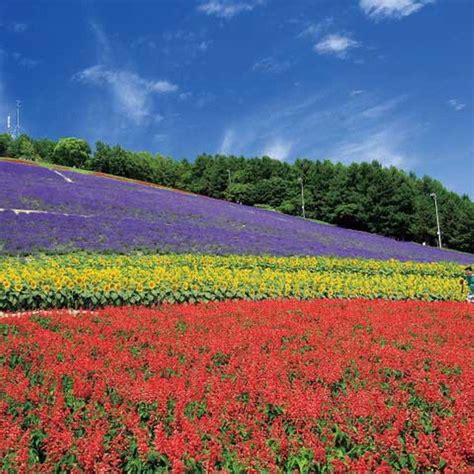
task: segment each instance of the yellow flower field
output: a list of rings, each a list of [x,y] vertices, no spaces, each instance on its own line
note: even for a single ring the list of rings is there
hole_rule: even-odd
[[[322,257],[210,256],[186,255],[102,255],[85,253],[55,256],[8,257],[0,260],[0,311],[57,307],[88,308],[109,305],[138,304],[150,305],[162,302],[189,302],[219,300],[232,298],[243,299],[292,298],[304,299],[317,298],[372,298],[424,300],[464,300],[465,296],[459,284],[463,266],[452,263],[421,263]]]

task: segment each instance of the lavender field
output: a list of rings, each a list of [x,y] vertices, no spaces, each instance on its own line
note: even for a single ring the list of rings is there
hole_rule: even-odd
[[[454,261],[464,263],[474,262],[474,255],[441,250],[361,232],[316,223],[294,217],[190,194],[96,176],[64,171],[59,174],[50,169],[11,162],[0,162],[0,254],[25,254],[41,251],[61,253],[77,250],[120,252],[143,250],[163,253],[179,252],[227,254],[317,255],[424,261]]]

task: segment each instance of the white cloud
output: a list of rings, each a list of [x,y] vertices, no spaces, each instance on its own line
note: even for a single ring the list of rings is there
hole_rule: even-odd
[[[203,92],[193,93],[189,91],[184,91],[186,92],[181,92],[178,96],[179,100],[193,105],[198,108],[202,108],[215,101],[217,97],[215,94],[208,92]]]
[[[216,95],[212,93],[208,92],[201,92],[196,96],[195,105],[198,108],[202,108],[213,102],[216,98]]]
[[[134,48],[141,48],[146,47],[150,49],[150,50],[154,50],[158,47],[157,46],[156,42],[152,39],[146,36],[139,36],[139,37],[132,41],[131,43],[131,47]]]
[[[202,41],[197,45],[197,49],[202,52],[208,51],[207,50],[208,48],[211,43],[210,41]]]
[[[258,153],[263,156],[267,156],[278,160],[283,161],[287,159],[292,149],[292,143],[289,141],[279,137],[267,141]],[[242,136],[238,135],[235,129],[229,128],[225,130],[218,152],[218,153],[226,155],[234,154],[235,155],[240,154],[242,151],[241,145],[248,137],[248,133],[244,130]],[[256,153],[255,149],[252,153]]]
[[[94,35],[96,40],[97,50],[97,54],[98,62],[102,63],[106,63],[110,61],[112,57],[112,48],[107,35],[101,25],[93,21],[90,21],[89,24],[92,31]]]
[[[397,128],[396,126],[389,126],[376,132],[361,136],[360,138],[353,141],[343,142],[332,150],[331,155],[334,159],[345,163],[356,162],[369,162],[376,160],[385,166],[390,166],[405,167],[414,163],[413,157],[410,157],[401,150],[403,140],[406,138],[406,132]]]
[[[354,97],[364,93],[364,90],[358,89],[354,90],[353,89],[350,93],[351,96]]]
[[[187,92],[183,92],[178,95],[180,96],[178,96],[180,100],[185,101],[191,98],[192,98],[193,95],[192,92],[188,91]]]
[[[158,133],[153,135],[153,141],[158,143],[162,143],[166,141],[168,138],[169,137],[165,134],[161,133]]]
[[[376,119],[392,111],[398,107],[400,103],[406,99],[406,95],[401,95],[403,96],[398,96],[368,107],[368,108],[361,112],[361,116],[365,118],[369,118]]]
[[[235,142],[236,135],[234,130],[230,129],[229,129],[225,131],[221,144],[219,148],[219,153],[224,155],[228,155],[233,153],[235,154],[237,153],[235,149],[233,150],[234,147],[236,143]]]
[[[171,30],[163,32],[163,39],[166,44],[162,49],[162,51],[169,55],[173,55],[176,61],[179,57],[184,59],[178,59],[184,64],[189,65],[189,60],[197,57],[207,52],[212,44],[212,40],[208,39],[205,31],[201,30],[197,31],[193,31],[181,29]]]
[[[0,29],[15,33],[22,33],[26,32],[29,28],[29,24],[24,22],[8,22],[2,23],[0,20]]]
[[[147,87],[149,87],[151,91],[161,93],[174,92],[178,90],[178,86],[175,84],[171,83],[167,81],[160,80],[155,82],[149,81],[144,81],[144,83]],[[140,81],[143,81],[141,78]]]
[[[103,65],[99,64],[85,69],[72,77],[78,82],[95,85],[102,85],[110,88],[117,105],[121,111],[138,124],[142,122],[144,119],[152,117],[152,98],[153,94],[160,94],[174,92],[178,89],[178,85],[162,80],[154,81],[142,78],[136,73],[124,70],[110,69]]]
[[[272,157],[270,158],[276,159],[280,161],[284,161],[287,159],[292,148],[292,143],[284,140],[278,137],[277,139],[269,143],[264,149],[261,155]]]
[[[459,102],[457,99],[451,99],[448,101],[448,105],[452,107],[455,111],[459,111],[465,108],[467,104]]]
[[[337,55],[337,57],[344,58],[349,50],[360,46],[360,43],[350,38],[350,37],[338,34],[329,34],[320,40],[314,47],[315,51],[321,54]]]
[[[267,57],[255,62],[252,68],[252,71],[257,72],[272,73],[277,74],[283,72],[288,69],[289,69],[291,65],[289,61],[280,61],[273,57]]]
[[[317,23],[312,23],[306,24],[303,30],[298,34],[297,38],[309,38],[315,40],[322,36],[333,24],[334,20],[329,17]]]
[[[29,69],[33,69],[41,63],[41,61],[23,56],[21,53],[15,52],[11,54],[13,58],[16,61],[19,66]]]
[[[241,13],[251,11],[256,7],[264,3],[264,0],[247,0],[243,1],[239,0],[206,0],[198,6],[198,10],[208,15],[213,15],[220,18],[230,19]]]
[[[345,58],[349,50],[362,46],[363,44],[353,39],[348,35],[343,33],[330,33],[329,31],[334,28],[334,22],[333,18],[329,17],[317,23],[306,23],[305,27],[297,36],[297,38],[310,39],[313,43],[316,42],[312,48],[319,54],[334,55],[340,58]]]
[[[22,22],[13,22],[9,24],[9,29],[14,32],[17,33],[23,33],[27,31],[29,27],[30,26],[26,23]]]
[[[434,0],[360,0],[359,6],[368,17],[376,20],[380,19],[391,18],[399,19],[410,15],[418,11],[425,6],[431,3],[434,3]]]
[[[345,162],[378,160],[385,165],[395,165],[410,169],[416,164],[416,158],[413,154],[413,141],[424,129],[407,114],[405,96],[382,99],[367,91],[355,100],[346,100],[339,91],[327,90],[310,95],[297,91],[288,93],[288,97],[258,106],[253,113],[245,114],[237,120],[225,124],[223,136],[216,148],[221,152],[247,156],[252,156],[265,154],[281,160],[290,160],[297,157],[306,157],[312,159],[328,159]]]

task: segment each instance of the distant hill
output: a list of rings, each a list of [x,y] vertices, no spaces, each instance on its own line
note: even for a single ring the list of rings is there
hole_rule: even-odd
[[[474,262],[474,255],[442,250],[407,242],[401,242],[376,235],[322,224],[283,214],[141,183],[65,170],[57,170],[21,163],[0,161],[0,254],[25,254],[38,251],[59,252],[78,250],[125,252],[140,250],[162,252],[179,252],[223,254],[323,255],[422,261],[438,261],[445,260],[466,263]]]

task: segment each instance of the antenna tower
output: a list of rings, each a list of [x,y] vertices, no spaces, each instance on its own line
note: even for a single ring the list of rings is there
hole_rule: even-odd
[[[14,139],[20,136],[22,132],[22,128],[20,124],[20,111],[21,105],[22,105],[20,100],[16,100],[16,124],[13,128],[13,133],[12,131],[11,135]]]

